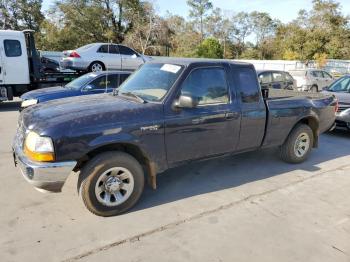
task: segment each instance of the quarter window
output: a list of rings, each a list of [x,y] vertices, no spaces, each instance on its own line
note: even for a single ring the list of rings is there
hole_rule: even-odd
[[[198,100],[198,105],[205,105],[221,103],[228,103],[229,101],[228,89],[225,70],[222,68],[201,68],[195,70],[191,72],[182,85],[182,89],[181,94],[190,96]]]
[[[4,44],[5,54],[7,57],[18,57],[22,55],[22,51],[20,42],[17,40],[4,40]]]
[[[241,99],[243,103],[255,103],[259,102],[260,97],[259,94],[260,89],[259,88],[255,71],[249,68],[240,68],[238,74],[239,81],[241,92],[240,91],[241,97]]]

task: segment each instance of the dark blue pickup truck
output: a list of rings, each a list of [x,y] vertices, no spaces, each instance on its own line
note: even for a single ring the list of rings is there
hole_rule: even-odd
[[[110,216],[119,214],[131,208],[138,200],[144,188],[146,178],[152,187],[156,189],[156,175],[166,170],[188,162],[271,147],[280,147],[281,158],[290,163],[299,163],[305,161],[312,148],[317,147],[319,135],[331,128],[334,123],[337,104],[335,96],[279,90],[270,90],[269,98],[267,90],[261,91],[253,65],[222,60],[176,59],[149,61],[124,82],[117,93],[58,100],[36,105],[24,110],[20,115],[17,133],[13,145],[15,162],[20,168],[26,180],[40,190],[59,192],[71,171],[79,172],[78,187],[84,203],[92,213],[102,216]]]

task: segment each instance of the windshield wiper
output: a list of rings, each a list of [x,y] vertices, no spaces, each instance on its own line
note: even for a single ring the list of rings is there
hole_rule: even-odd
[[[123,93],[118,92],[117,94],[119,95],[131,97],[136,99],[141,103],[147,103],[147,101],[143,99],[143,98],[136,94],[131,92],[121,92]]]

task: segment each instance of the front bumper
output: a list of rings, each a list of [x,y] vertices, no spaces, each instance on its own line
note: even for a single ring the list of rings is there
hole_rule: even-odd
[[[20,148],[19,144],[14,144],[13,149],[13,154],[15,166],[18,166],[24,178],[33,186],[40,191],[45,192],[60,192],[67,178],[74,168],[78,162],[74,161],[62,162],[36,162],[32,161],[25,156]]]

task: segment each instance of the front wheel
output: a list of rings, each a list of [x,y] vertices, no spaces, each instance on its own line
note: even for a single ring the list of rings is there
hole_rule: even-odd
[[[88,162],[86,166],[81,171],[78,184],[81,197],[87,209],[94,214],[105,217],[118,215],[128,210],[135,205],[143,192],[144,184],[144,173],[140,164],[135,158],[128,154],[123,152],[109,152],[98,155]]]
[[[312,130],[309,126],[304,124],[300,124],[293,129],[284,143],[280,148],[281,158],[285,161],[289,163],[300,163],[305,161],[308,157],[310,153],[313,146],[313,139],[314,139]]]

